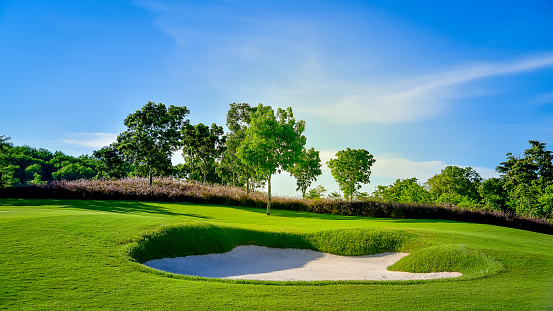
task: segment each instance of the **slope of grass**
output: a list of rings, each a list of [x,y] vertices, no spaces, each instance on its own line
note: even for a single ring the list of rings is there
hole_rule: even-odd
[[[92,309],[180,310],[185,309],[343,310],[350,309],[409,310],[419,309],[430,310],[553,310],[553,236],[514,229],[487,225],[436,220],[382,219],[305,213],[277,210],[270,216],[265,216],[263,210],[209,205],[120,201],[29,200],[1,199],[0,207],[0,308],[13,310]],[[164,274],[155,273],[130,259],[129,253],[148,238],[176,228],[213,228],[233,231],[239,241],[242,232],[262,232],[269,242],[282,241],[282,237],[291,237],[287,243],[309,241],[317,250],[335,244],[340,247],[324,250],[337,253],[358,246],[361,252],[369,252],[362,248],[379,232],[389,236],[397,235],[399,248],[413,252],[402,264],[416,268],[419,262],[442,269],[463,269],[467,272],[488,264],[492,272],[486,276],[454,281],[401,282],[366,284],[325,284],[321,286],[290,285],[280,286],[252,283],[243,284],[168,277]],[[347,238],[366,241],[362,243],[349,242]],[[443,259],[430,264],[432,258]],[[447,261],[457,257],[456,262]]]

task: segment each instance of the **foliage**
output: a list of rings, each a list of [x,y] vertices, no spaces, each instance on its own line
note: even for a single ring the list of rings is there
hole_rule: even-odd
[[[182,137],[181,129],[190,122],[186,117],[190,111],[185,107],[179,107],[171,105],[168,107],[161,103],[149,102],[139,110],[132,114],[128,115],[124,122],[127,130],[120,134],[117,139],[119,144],[118,148],[124,155],[134,166],[133,174],[140,176],[149,176],[151,182],[154,175],[170,175],[172,153],[179,148]]]
[[[318,185],[318,186],[309,190],[306,195],[305,198],[312,199],[319,199],[323,198],[324,194],[327,190],[321,185]]]
[[[345,198],[351,200],[354,196],[356,191],[361,188],[361,184],[370,183],[369,178],[371,173],[370,168],[376,161],[372,155],[367,150],[361,149],[353,149],[347,148],[346,150],[338,151],[336,154],[337,159],[331,159],[327,162],[327,166],[329,167],[334,178],[343,192]]]
[[[8,156],[10,150],[14,145],[9,141],[11,138],[4,135],[0,135],[0,188],[11,187],[14,182],[14,170],[19,167],[13,165],[9,165],[6,159]]]
[[[506,210],[506,203],[507,193],[504,187],[504,179],[500,178],[489,178],[481,183],[479,190],[480,195],[482,198],[483,205],[487,207],[496,210]]]
[[[189,179],[199,180],[205,182],[215,182],[219,181],[217,177],[216,170],[224,149],[225,139],[223,128],[214,123],[209,127],[200,123],[194,126],[189,124],[185,125],[181,131],[182,133],[183,156],[187,170]]]
[[[97,159],[86,155],[75,157],[67,155],[60,151],[52,152],[42,148],[34,148],[27,146],[10,146],[9,148],[1,158],[0,169],[3,187],[11,187],[29,184],[42,184],[57,179],[92,178],[96,176],[97,168]]]
[[[245,137],[237,149],[237,155],[240,160],[248,166],[253,168],[258,176],[267,180],[268,189],[267,214],[270,215],[271,203],[271,176],[282,171],[286,170],[299,160],[302,149],[306,142],[306,138],[302,134],[305,129],[305,121],[301,120],[296,122],[291,108],[284,109],[278,108],[276,115],[271,107],[259,104],[256,111],[251,114],[251,120],[250,127],[247,128]]]
[[[318,176],[322,174],[321,167],[321,161],[319,155],[319,151],[316,151],[313,147],[306,151],[306,148],[303,148],[299,161],[292,166],[289,170],[290,174],[296,178],[297,182],[297,187],[296,191],[300,190],[302,193],[302,197],[305,198],[306,196],[306,191],[313,181],[316,181]]]
[[[263,179],[257,176],[254,169],[241,161],[237,155],[237,150],[240,145],[246,136],[246,130],[250,125],[251,118],[250,115],[257,110],[257,107],[251,107],[246,103],[232,103],[227,113],[226,124],[230,131],[227,136],[225,149],[223,152],[221,161],[217,168],[217,173],[225,183],[234,186],[245,187],[248,194],[255,189],[264,186]]]
[[[479,188],[483,178],[471,167],[462,168],[457,166],[448,166],[442,170],[441,173],[435,175],[428,180],[426,184],[430,193],[438,203],[448,203],[459,204],[462,202],[471,202],[476,205],[480,200]]]
[[[420,204],[424,203],[428,203],[432,202],[430,194],[423,186],[419,185],[416,178],[412,178],[408,179],[397,179],[392,186],[377,186],[373,193],[373,197],[388,201],[402,203],[416,203]]]
[[[549,199],[548,187],[553,184],[553,171],[552,152],[546,149],[546,144],[538,141],[530,140],[531,148],[524,150],[524,156],[518,157],[509,152],[506,161],[501,163],[496,169],[501,175],[503,182],[503,187],[506,193],[505,206],[520,215],[547,217],[553,216],[551,212],[553,206],[549,205],[551,201]]]
[[[127,162],[122,151],[119,148],[119,143],[115,142],[116,143],[111,144],[93,152],[93,157],[97,160],[97,164],[98,178],[116,178],[114,179],[128,177],[132,169],[131,164]]]
[[[52,175],[55,180],[69,180],[67,181],[82,179],[90,179],[96,176],[96,172],[89,167],[84,166],[78,163],[72,163],[64,166],[54,173]]]

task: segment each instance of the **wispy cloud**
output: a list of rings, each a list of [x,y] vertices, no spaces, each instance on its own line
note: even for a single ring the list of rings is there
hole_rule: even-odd
[[[117,137],[117,134],[107,133],[67,133],[62,141],[65,143],[75,145],[82,147],[95,148],[101,148],[107,146],[116,141]]]
[[[530,57],[515,61],[500,63],[486,63],[464,67],[431,75],[427,75],[401,82],[386,84],[377,88],[370,88],[342,98],[325,106],[309,109],[311,113],[340,120],[344,123],[401,123],[414,121],[439,115],[447,108],[447,99],[460,96],[455,88],[476,80],[508,75],[514,75],[553,66],[553,54],[547,54],[535,57]]]
[[[380,178],[392,180],[400,179],[404,179],[416,177],[421,183],[425,182],[432,176],[441,172],[446,166],[450,165],[464,167],[467,165],[449,164],[443,161],[432,160],[430,161],[417,161],[406,158],[396,154],[382,154],[380,155],[375,155],[376,162],[371,169],[371,178]],[[331,174],[326,164],[329,159],[334,158],[337,151],[320,151],[321,162],[323,163],[323,173]],[[492,169],[481,167],[472,167],[484,178],[496,177],[499,175]]]
[[[539,105],[543,105],[551,103],[553,103],[553,93],[548,93],[550,94],[545,94],[538,97],[534,100],[534,103]]]

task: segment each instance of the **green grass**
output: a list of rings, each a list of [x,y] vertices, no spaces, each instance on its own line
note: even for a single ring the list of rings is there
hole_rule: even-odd
[[[276,210],[269,217],[260,209],[206,205],[121,201],[89,201],[1,199],[0,204],[0,309],[21,310],[99,309],[180,310],[186,309],[341,310],[353,309],[398,310],[553,310],[553,236],[507,228],[486,225],[436,220],[405,220],[323,215]],[[459,271],[469,276],[459,279],[416,282],[367,283],[322,283],[312,287],[299,283],[287,283],[283,286],[256,282],[226,282],[173,276],[146,268],[137,262],[150,257],[162,256],[164,248],[175,255],[227,250],[238,243],[310,248],[340,254],[362,254],[385,250],[409,251],[413,253],[399,262],[392,268],[418,272],[417,269]]]

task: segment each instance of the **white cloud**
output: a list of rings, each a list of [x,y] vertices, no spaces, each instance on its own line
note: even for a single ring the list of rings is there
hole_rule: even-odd
[[[117,137],[117,134],[107,133],[67,133],[65,139],[61,139],[65,143],[75,145],[82,147],[95,148],[101,148],[107,146],[116,141]]]
[[[436,116],[442,113],[447,106],[443,99],[458,97],[460,96],[455,88],[472,81],[485,78],[514,74],[518,74],[543,68],[553,66],[553,53],[505,63],[488,63],[470,66],[440,73],[415,78],[404,82],[387,84],[378,88],[369,88],[360,90],[354,94],[345,96],[325,106],[305,110],[314,114],[334,119],[346,124],[357,123],[403,123]]]
[[[401,157],[391,157],[384,155],[382,156],[375,156],[376,161],[373,167],[371,176],[374,177],[394,179],[405,179],[415,177],[421,182],[425,182],[429,178],[438,173],[448,165],[442,161],[415,161]]]

